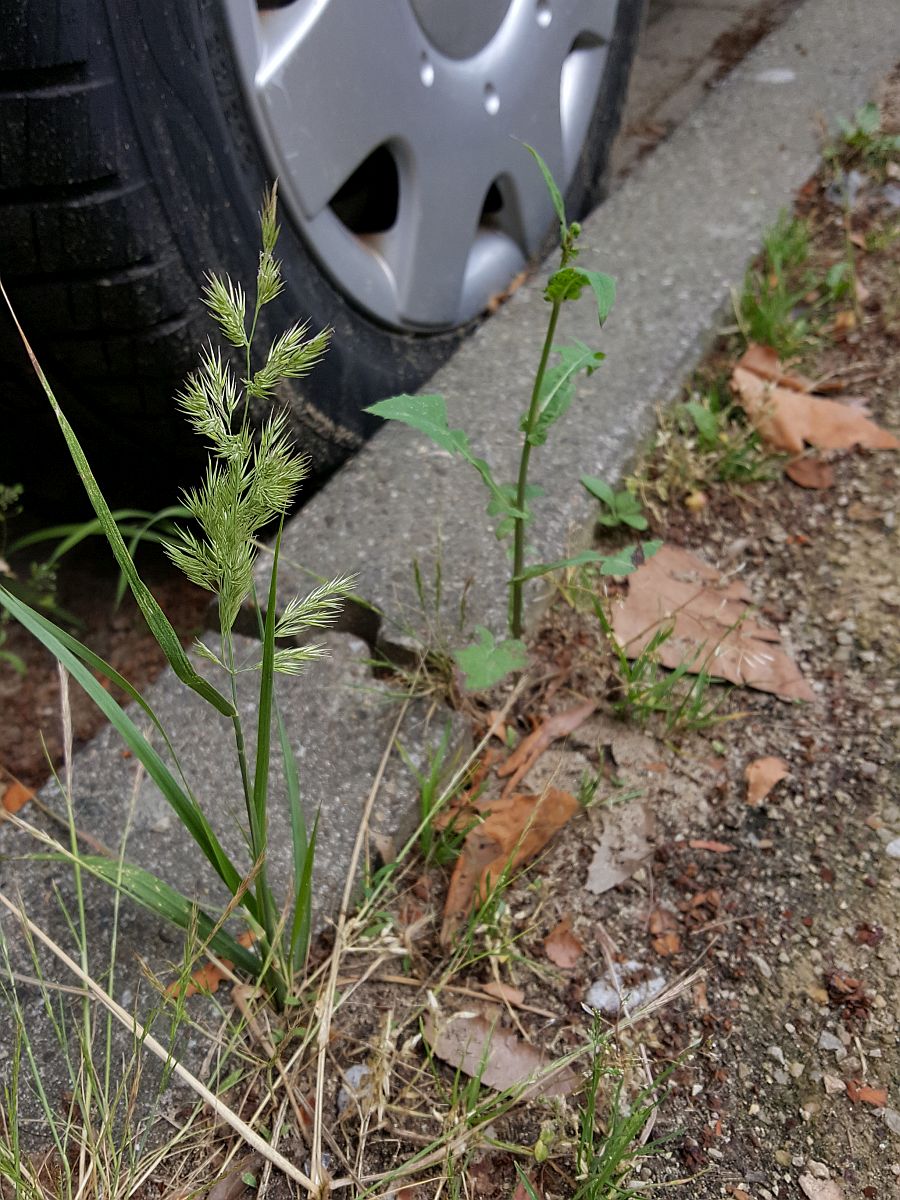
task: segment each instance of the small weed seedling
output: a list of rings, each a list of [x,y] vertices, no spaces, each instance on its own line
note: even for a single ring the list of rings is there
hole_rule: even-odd
[[[204,811],[177,768],[174,772],[127,712],[97,679],[98,674],[123,689],[150,721],[177,764],[170,740],[147,701],[105,661],[1,586],[0,605],[38,638],[96,703],[161,792],[248,921],[260,952],[247,948],[183,894],[140,867],[74,851],[67,858],[183,930],[193,927],[213,952],[264,983],[279,1008],[291,994],[294,976],[304,968],[309,937],[315,828],[309,833],[304,820],[295,758],[274,696],[275,673],[296,674],[325,652],[320,646],[275,644],[332,623],[351,582],[341,577],[289,602],[277,616],[278,539],[275,546],[258,660],[238,663],[233,632],[240,609],[252,595],[256,537],[263,528],[286,515],[308,466],[289,441],[284,412],[274,412],[254,438],[248,412],[251,399],[272,399],[281,380],[306,375],[327,348],[327,331],[309,339],[304,326],[296,325],[275,340],[258,369],[253,370],[253,342],[260,312],[282,289],[280,266],[274,254],[278,233],[274,188],[261,211],[262,242],[254,301],[248,317],[247,298],[240,284],[210,275],[204,299],[223,334],[243,359],[244,373],[240,383],[222,354],[209,348],[181,394],[180,404],[194,430],[211,446],[204,482],[184,495],[184,506],[197,525],[166,544],[167,553],[192,582],[216,595],[220,625],[218,647],[199,644],[196,649],[226,676],[226,695],[196,671],[167,618],[140,577],[121,533],[78,442],[20,328],[36,373],[55,414],[99,522],[138,605],[177,677],[231,724],[247,819],[248,864],[235,863],[221,845]],[[293,844],[293,893],[284,907],[271,892],[267,868],[269,779],[274,726],[284,768]],[[237,677],[255,671],[259,678],[255,756],[250,761],[237,702]]]
[[[525,652],[521,643],[524,621],[524,582],[575,563],[596,562],[608,573],[624,574],[633,569],[626,552],[616,556],[614,562],[593,549],[557,562],[526,565],[526,527],[532,519],[531,503],[541,495],[541,490],[528,482],[531,451],[545,443],[553,425],[565,415],[574,400],[576,380],[581,373],[591,375],[605,356],[580,342],[561,346],[553,344],[563,304],[579,299],[586,287],[592,292],[601,326],[609,314],[615,297],[615,282],[610,276],[574,265],[578,252],[579,224],[567,222],[562,196],[546,164],[535,150],[527,146],[544,176],[560,226],[560,266],[548,280],[543,296],[550,306],[547,328],[527,410],[519,424],[522,440],[517,481],[499,484],[486,461],[476,456],[464,431],[450,429],[444,398],[438,395],[398,395],[375,404],[366,410],[387,420],[400,421],[427,435],[441,448],[464,459],[480,476],[489,494],[488,515],[498,519],[496,533],[500,540],[512,536],[512,573],[508,582],[510,639],[498,643],[490,631],[479,627],[477,644],[455,655],[470,689],[485,689],[525,663]],[[643,553],[654,552],[648,544]]]
[[[880,110],[876,103],[870,102],[858,109],[852,120],[840,120],[840,136],[837,144],[827,147],[824,154],[828,161],[840,169],[857,165],[881,178],[890,162],[900,161],[900,134],[890,134],[883,132]]]
[[[607,1065],[609,1049],[608,1036],[602,1028],[600,1019],[595,1015],[591,1030],[592,1051],[584,1095],[579,1113],[578,1142],[576,1149],[577,1185],[572,1200],[631,1200],[646,1193],[646,1188],[631,1181],[638,1161],[660,1152],[663,1139],[642,1142],[641,1137],[664,1096],[665,1085],[672,1068],[642,1088],[631,1102],[625,1093],[625,1079],[621,1070]],[[608,1102],[602,1116],[598,1112],[598,1097],[604,1082],[611,1085]],[[598,1117],[604,1132],[598,1137]]]
[[[603,480],[597,477],[585,475],[581,477],[582,485],[601,503],[601,511],[597,518],[598,523],[603,526],[612,528],[625,525],[636,530],[642,531],[647,529],[648,523],[643,513],[639,502],[631,491],[626,489],[618,493]]]
[[[800,307],[809,286],[796,286],[792,281],[797,272],[806,263],[809,252],[809,233],[806,223],[783,212],[776,223],[765,235],[761,264],[748,271],[737,307],[738,321],[747,340],[771,346],[783,360],[797,355],[807,344],[810,334],[810,324]]]
[[[719,483],[736,486],[769,479],[777,474],[781,458],[765,449],[757,433],[749,423],[740,407],[734,403],[725,382],[713,382],[692,391],[688,400],[661,413],[652,445],[627,483],[646,506],[653,509],[656,501],[667,503],[681,500]]]
[[[593,596],[592,604],[604,638],[611,651],[615,666],[616,687],[612,699],[613,712],[618,716],[644,723],[654,714],[662,715],[668,732],[699,730],[725,719],[716,715],[722,699],[711,697],[711,677],[703,664],[695,674],[690,673],[703,648],[668,671],[660,663],[660,648],[672,637],[674,626],[664,626],[656,631],[632,662],[616,636],[601,597]]]

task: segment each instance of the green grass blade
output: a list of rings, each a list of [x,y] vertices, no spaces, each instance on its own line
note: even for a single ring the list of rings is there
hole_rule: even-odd
[[[128,546],[128,552],[133,557],[140,542],[148,540],[163,544],[167,538],[152,531],[153,526],[176,519],[190,519],[190,512],[183,505],[170,505],[151,514],[147,513],[143,514],[146,518],[142,525],[133,530]],[[120,572],[114,598],[114,608],[118,609],[128,585],[125,575]],[[174,530],[174,525],[169,527]]]
[[[296,972],[302,972],[305,966],[309,946],[312,924],[312,894],[313,870],[319,820],[319,814],[317,813],[307,844],[299,880],[295,893],[294,906],[289,948],[290,958]]]
[[[98,855],[77,855],[77,862],[81,868],[119,890],[157,916],[185,930],[194,927],[206,946],[215,954],[227,959],[254,977],[259,976],[260,959],[223,929],[216,930],[216,923],[193,902],[164,881],[142,868]],[[33,856],[47,861],[72,861],[69,855],[50,854]]]
[[[292,837],[292,858],[294,889],[294,910],[290,934],[289,957],[296,970],[302,970],[309,934],[309,897],[304,897],[304,885],[306,876],[311,876],[312,852],[304,815],[296,760],[281,712],[276,699],[274,706],[287,795]]]
[[[279,529],[274,548],[263,634],[263,648],[260,675],[256,754],[253,781],[252,804],[250,814],[254,859],[260,863],[258,891],[267,934],[272,935],[277,923],[277,911],[267,880],[266,864],[267,844],[267,808],[270,765],[272,715],[274,696],[275,656],[275,629],[277,621],[277,579],[281,534]]]
[[[46,541],[59,541],[47,561],[51,564],[56,563],[72,549],[86,539],[103,533],[103,527],[99,517],[85,522],[64,524],[37,530],[24,536],[15,543],[15,550]],[[109,514],[123,533],[128,521],[137,518],[146,518],[152,515],[143,510],[133,509],[121,509]]]
[[[4,588],[0,587],[0,604],[40,641],[71,674],[112,724],[176,813],[178,817],[233,895],[241,887],[241,876],[219,843],[198,804],[181,787],[158,752],[153,748],[125,711],[97,680],[85,664],[84,659],[98,664],[102,662],[73,639],[20,601]],[[252,898],[245,895],[245,904],[252,905]],[[134,689],[126,684],[128,694],[135,694]],[[79,645],[79,653],[74,652],[73,645]],[[111,673],[123,682],[122,677]],[[145,712],[149,708],[142,703]]]
[[[107,540],[152,633],[178,677],[224,715],[231,716],[235,713],[232,704],[194,670],[173,628],[152,594],[140,578],[121,534],[73,430],[59,405],[17,318],[1,282],[0,291],[7,304],[36,374],[50,403],[66,441],[69,451]]]

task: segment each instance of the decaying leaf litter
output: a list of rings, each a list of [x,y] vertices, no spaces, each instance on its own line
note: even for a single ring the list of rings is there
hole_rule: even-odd
[[[537,643],[535,680],[498,724],[499,694],[485,707],[482,733],[496,725],[481,788],[458,804],[479,822],[462,843],[465,883],[449,906],[451,871],[435,867],[400,876],[397,895],[377,909],[344,961],[322,1106],[332,1116],[330,1161],[337,1174],[376,1175],[421,1157],[418,1169],[391,1187],[406,1199],[450,1193],[451,1159],[461,1194],[496,1199],[526,1194],[513,1166],[522,1163],[534,1193],[548,1200],[572,1194],[578,1087],[591,1024],[584,1002],[602,1012],[608,1027],[607,1066],[624,1071],[631,1093],[644,1082],[642,1054],[658,1069],[676,1064],[656,1130],[682,1133],[635,1169],[639,1182],[669,1182],[691,1176],[690,1196],[771,1197],[798,1189],[812,1197],[888,1196],[900,1177],[896,995],[900,972],[895,915],[900,806],[895,777],[898,578],[891,555],[898,477],[897,456],[863,451],[832,456],[833,487],[800,491],[789,479],[740,489],[710,488],[704,505],[665,509],[653,532],[666,540],[650,600],[641,596],[641,570],[611,592],[613,616],[643,601],[631,639],[646,637],[646,624],[671,623],[698,667],[736,682],[719,715],[745,715],[691,734],[666,734],[655,721],[616,720],[607,712],[613,667],[597,629],[563,602],[551,614]],[[809,378],[866,378],[867,401],[883,429],[900,429],[900,372],[890,311],[890,270],[900,270],[896,239],[866,274],[868,315],[838,343],[810,347]],[[823,255],[832,253],[840,228],[819,184],[805,193]],[[300,1074],[291,1085],[301,1101],[282,1146],[303,1161],[312,1081]],[[267,1093],[261,1068],[227,1097],[248,1116]],[[764,691],[744,667],[775,647],[783,657]],[[538,1073],[528,1105],[505,1103],[503,1089]],[[734,369],[727,343],[712,358],[709,370]],[[557,1096],[543,1073],[559,1062]],[[273,1031],[290,1044],[299,1034],[287,1024]],[[654,1011],[634,1027],[629,1017],[645,1005]],[[441,1154],[425,1151],[440,1136],[450,1136]],[[439,947],[448,914],[455,923]]]

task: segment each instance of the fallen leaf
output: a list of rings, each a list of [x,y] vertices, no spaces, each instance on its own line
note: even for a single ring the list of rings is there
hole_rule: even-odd
[[[541,1200],[543,1194],[538,1188],[536,1182],[536,1175],[527,1177],[532,1191],[527,1190],[524,1182],[520,1177],[513,1195],[512,1200],[532,1200],[532,1196],[537,1196]]]
[[[807,1173],[801,1175],[798,1182],[808,1200],[845,1200],[845,1195],[839,1184],[834,1179],[821,1179]]]
[[[572,969],[584,951],[583,945],[571,928],[571,917],[566,916],[557,924],[544,941],[544,951],[547,957],[558,967],[565,970]]]
[[[687,550],[666,545],[627,579],[628,593],[623,602],[614,606],[612,620],[614,634],[630,658],[636,658],[659,630],[672,626],[672,633],[659,647],[660,664],[671,669],[686,663],[693,674],[705,669],[710,675],[790,699],[813,700],[814,693],[782,646],[777,630],[759,623],[749,615],[752,598],[746,584],[736,579],[724,579],[720,572]]]
[[[802,454],[806,442],[821,449],[849,449],[856,446],[872,449],[897,449],[900,443],[897,438],[871,421],[858,406],[820,398],[792,388],[777,385],[738,365],[732,373],[732,384],[742,406],[762,439],[775,448],[795,454]]]
[[[832,331],[837,334],[850,331],[856,328],[857,324],[857,320],[855,312],[851,309],[848,309],[837,312],[832,324]]]
[[[239,1158],[231,1167],[227,1175],[217,1181],[206,1194],[206,1200],[240,1200],[244,1196],[252,1194],[252,1189],[245,1181],[244,1176],[249,1175],[256,1176],[262,1168],[264,1161],[260,1154],[248,1153]]]
[[[699,839],[692,839],[688,841],[689,847],[693,849],[710,851],[711,852],[724,854],[733,852],[736,848],[732,845],[715,840]]]
[[[652,947],[660,956],[667,957],[679,952],[681,948],[681,940],[679,932],[679,923],[675,914],[663,906],[658,906],[650,913],[649,924],[649,931],[652,936]]]
[[[482,985],[481,989],[485,994],[501,1001],[515,1005],[521,1005],[524,1001],[524,993],[521,989],[499,981],[494,980]]]
[[[846,1083],[847,1094],[853,1103],[864,1102],[877,1107],[884,1107],[887,1103],[888,1094],[886,1089],[873,1087],[863,1084],[860,1080],[852,1079]]]
[[[497,1091],[520,1085],[536,1073],[550,1068],[550,1062],[536,1046],[523,1040],[512,1030],[502,1028],[481,1014],[459,1013],[445,1019],[429,1014],[424,1023],[424,1032],[434,1054],[449,1064]],[[528,1096],[562,1096],[577,1090],[581,1078],[568,1066],[562,1066],[525,1089]]]
[[[532,733],[526,736],[501,766],[496,769],[499,778],[510,777],[504,789],[504,796],[512,792],[552,742],[573,732],[594,712],[596,705],[592,702],[586,702],[546,718]]]
[[[578,801],[569,793],[551,787],[539,796],[515,793],[493,802],[485,819],[468,833],[453,871],[444,908],[441,943],[446,946],[469,913],[475,895],[486,896],[503,874],[514,869],[538,854],[578,809]]]
[[[755,343],[751,343],[736,365],[757,375],[761,378],[791,389],[803,392],[810,392],[816,390],[814,381],[803,375],[790,370],[787,364],[782,363],[772,348]]]
[[[8,785],[3,794],[2,801],[2,807],[8,812],[14,814],[20,811],[28,801],[34,797],[35,793],[20,782],[14,781]]]
[[[655,845],[653,836],[655,825],[652,809],[644,801],[637,800],[604,813],[604,825],[601,840],[596,846],[584,886],[591,894],[602,894],[631,877],[653,852]]]
[[[789,774],[788,764],[782,759],[778,757],[764,757],[750,763],[745,769],[744,776],[747,783],[747,793],[746,802],[752,806],[759,806],[777,783]]]
[[[707,993],[707,984],[705,980],[700,980],[694,986],[692,990],[692,994],[695,1006],[699,1012],[707,1012],[709,1008]]]
[[[793,482],[806,489],[824,490],[833,487],[835,480],[834,470],[831,464],[822,459],[812,456],[802,456],[791,461],[785,467],[785,473]]]
[[[228,973],[234,966],[229,960],[222,959],[222,968],[211,962],[207,962],[193,972],[183,994],[184,998],[189,998],[199,992],[212,994],[216,992],[221,982],[228,977]],[[241,945],[248,947],[252,945],[256,937],[250,930],[238,935],[237,940]],[[167,988],[167,995],[180,995],[181,982],[175,982]]]

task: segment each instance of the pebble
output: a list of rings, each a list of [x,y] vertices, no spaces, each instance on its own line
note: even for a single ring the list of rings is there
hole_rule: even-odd
[[[844,1081],[836,1076],[825,1073],[822,1077],[822,1081],[827,1095],[831,1095],[846,1091],[846,1087]]]
[[[900,859],[900,837],[896,837],[886,845],[885,850],[889,857],[896,859]]]
[[[372,1075],[372,1069],[367,1064],[353,1064],[342,1072],[345,1083],[338,1091],[337,1100],[337,1108],[339,1113],[343,1112],[349,1104],[351,1099],[351,1094],[359,1096],[363,1089],[363,1086]]]
[[[809,1159],[806,1164],[807,1171],[816,1178],[821,1179],[826,1179],[830,1178],[830,1171],[827,1165],[814,1159]]]
[[[790,1152],[784,1149],[779,1149],[774,1152],[774,1156],[777,1163],[782,1166],[786,1167],[791,1165],[791,1156]]]
[[[900,1112],[891,1108],[884,1108],[882,1115],[882,1119],[889,1130],[900,1138]]]
[[[843,1044],[839,1038],[828,1030],[823,1030],[820,1035],[817,1044],[820,1049],[831,1051],[838,1053],[846,1053]]]
[[[773,974],[772,969],[768,962],[758,954],[750,953],[748,956],[757,968],[760,973],[765,979],[770,980]]]
[[[783,1052],[779,1046],[775,1045],[768,1046],[768,1055],[776,1061],[783,1067],[786,1065]]]
[[[623,985],[621,998],[613,982],[605,977],[594,982],[590,987],[585,997],[585,1003],[590,1007],[612,1016],[620,1011],[622,999],[632,1008],[639,1007],[660,993],[666,986],[666,980],[662,975],[656,974],[634,985]],[[636,969],[637,964],[625,963],[622,967]]]

